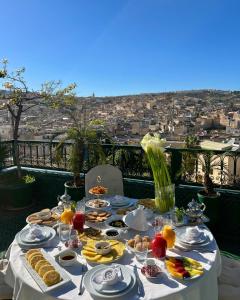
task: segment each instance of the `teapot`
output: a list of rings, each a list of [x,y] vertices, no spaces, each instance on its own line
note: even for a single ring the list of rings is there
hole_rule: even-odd
[[[193,199],[192,200],[192,201],[187,204],[188,208],[185,213],[191,218],[198,218],[202,217],[203,213],[206,208],[206,205],[204,203],[200,203]]]

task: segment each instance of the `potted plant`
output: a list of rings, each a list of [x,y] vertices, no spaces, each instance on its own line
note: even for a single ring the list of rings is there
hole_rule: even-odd
[[[206,215],[210,218],[211,225],[217,223],[219,203],[220,193],[215,191],[214,186],[214,185],[211,174],[212,174],[214,169],[217,170],[221,171],[225,176],[226,174],[226,167],[222,161],[222,168],[221,170],[221,165],[220,158],[212,153],[208,151],[203,153],[199,156],[198,160],[202,168],[203,176],[203,181],[204,189],[198,192],[197,196],[199,201],[204,203],[206,205],[206,209],[205,211]]]
[[[53,81],[43,84],[41,90],[37,91],[33,91],[29,89],[24,77],[25,72],[25,68],[21,68],[11,72],[8,69],[8,62],[5,58],[2,62],[2,68],[0,71],[0,80],[2,80],[4,89],[0,95],[0,110],[7,110],[11,118],[12,130],[12,145],[13,161],[17,171],[7,176],[0,176],[0,194],[5,196],[4,197],[7,207],[11,209],[25,207],[31,204],[33,187],[35,183],[35,178],[27,176],[22,172],[18,145],[19,133],[19,127],[21,122],[21,118],[23,114],[37,106],[44,101],[45,104],[54,105],[60,101],[66,100],[67,102],[71,96],[72,91],[75,87],[75,85],[70,85],[63,89],[58,89],[60,82],[58,81]]]
[[[86,122],[85,108],[83,106],[82,111],[77,110],[74,104],[72,102],[72,106],[65,110],[62,105],[62,110],[70,116],[74,123],[72,127],[68,129],[63,139],[57,145],[55,153],[55,159],[59,164],[64,158],[63,151],[66,141],[71,141],[70,151],[67,157],[68,163],[68,168],[73,175],[73,180],[65,182],[65,193],[69,195],[73,201],[80,201],[85,195],[85,185],[84,176],[80,175],[88,170],[90,166],[105,162],[105,155],[101,143],[102,139],[108,137],[104,129],[104,124],[98,120]],[[83,114],[85,118],[81,118]]]

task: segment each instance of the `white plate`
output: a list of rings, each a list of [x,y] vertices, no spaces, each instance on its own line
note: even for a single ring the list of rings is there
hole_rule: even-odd
[[[30,228],[25,228],[27,229],[23,229],[20,233],[20,238],[23,242],[28,243],[38,243],[46,240],[49,239],[51,234],[50,231],[43,230],[45,229],[43,227],[42,231],[42,236],[36,240],[35,238],[34,240],[29,238],[28,236],[29,234]]]
[[[85,205],[86,207],[91,210],[106,210],[110,208],[110,202],[104,199],[99,199],[101,201],[105,202],[106,204],[106,206],[102,207],[94,207],[90,205],[91,202],[95,200],[98,200],[98,199],[91,199],[89,200],[85,203]]]
[[[47,286],[39,275],[30,265],[27,261],[24,254],[20,255],[21,261],[22,259],[23,264],[30,274],[34,280],[38,285],[43,292],[47,292],[58,288],[70,282],[71,282],[71,278],[69,276],[64,270],[64,269],[59,266],[56,262],[53,257],[50,256],[47,252],[42,249],[41,250],[41,251],[43,255],[46,259],[56,270],[60,275],[62,279],[59,283],[49,287]]]
[[[122,196],[116,196],[112,197],[109,197],[108,200],[110,201],[111,205],[114,209],[123,208],[123,207],[126,208],[132,206],[134,203],[135,205],[136,200]],[[116,198],[117,197],[119,198]]]
[[[115,299],[119,300],[132,299],[132,297],[130,297],[130,293],[136,294],[135,288],[136,282],[136,277],[133,271],[130,269],[124,266],[121,267],[128,269],[127,270],[131,276],[131,282],[128,288],[124,290],[124,291],[117,294],[109,295],[105,294],[101,294],[97,291],[95,290],[91,284],[91,277],[93,273],[97,270],[102,268],[102,265],[98,265],[87,272],[84,277],[83,282],[85,287],[92,297],[98,299],[103,299],[101,300],[108,299]]]
[[[195,249],[195,250],[199,249],[201,251],[204,247],[208,246],[212,243],[214,239],[212,234],[209,230],[205,229],[202,229],[202,231],[206,237],[206,240],[203,242],[199,244],[191,244],[184,242],[178,238],[180,235],[185,233],[186,229],[185,227],[181,227],[176,229],[177,234],[177,238],[175,243],[176,247],[181,249],[184,250],[191,250]]]
[[[47,243],[53,239],[54,239],[55,235],[56,235],[56,231],[52,228],[47,226],[41,226],[48,232],[50,232],[50,234],[49,238],[45,240],[40,242],[28,243],[25,242],[21,240],[20,233],[21,235],[21,230],[15,237],[15,238],[17,242],[21,248],[38,248],[42,247]]]
[[[95,271],[91,277],[91,283],[94,289],[100,293],[101,294],[108,294],[108,295],[112,294],[116,294],[122,292],[126,289],[128,288],[131,283],[131,276],[126,268],[125,268],[121,265],[116,265],[121,268],[122,276],[123,274],[123,279],[112,285],[107,285],[103,287],[102,286],[102,285],[95,282],[94,278],[97,274],[102,272],[105,268],[106,269],[110,267],[102,266],[102,268],[98,270]]]
[[[208,246],[213,242],[209,240],[211,239],[208,239],[207,241],[201,244],[191,244],[193,245],[182,243],[181,241],[177,240],[176,241],[175,245],[177,246],[175,247],[181,248],[183,250],[199,250],[203,249]]]

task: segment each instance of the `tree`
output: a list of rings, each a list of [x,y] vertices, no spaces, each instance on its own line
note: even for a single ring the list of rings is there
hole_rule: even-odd
[[[17,172],[18,178],[21,178],[21,170],[18,147],[19,130],[22,114],[36,106],[43,104],[55,107],[62,101],[66,103],[66,105],[70,104],[75,95],[74,90],[77,84],[71,84],[64,88],[60,89],[61,83],[60,81],[51,81],[44,83],[39,91],[30,90],[24,77],[25,73],[25,67],[10,72],[8,68],[8,60],[4,59],[2,61],[2,69],[0,69],[0,78],[3,82],[4,92],[3,90],[0,96],[2,101],[0,104],[0,110],[6,110],[10,113],[12,128],[13,150],[13,157],[14,163],[17,167]]]

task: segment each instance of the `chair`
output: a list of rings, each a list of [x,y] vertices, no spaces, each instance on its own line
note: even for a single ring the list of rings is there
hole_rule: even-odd
[[[226,257],[224,252],[224,255],[221,255],[222,263],[222,272],[218,280],[219,298],[219,300],[239,300],[240,298],[240,283],[239,279],[240,275],[240,262],[239,258],[237,259],[231,255],[231,256]]]
[[[86,196],[90,196],[88,190],[94,186],[101,185],[107,188],[108,188],[108,195],[124,195],[123,188],[123,182],[122,173],[118,168],[108,164],[104,165],[100,165],[93,168],[86,174],[85,179],[85,192]],[[101,182],[100,185],[97,181],[97,176],[101,176]]]

